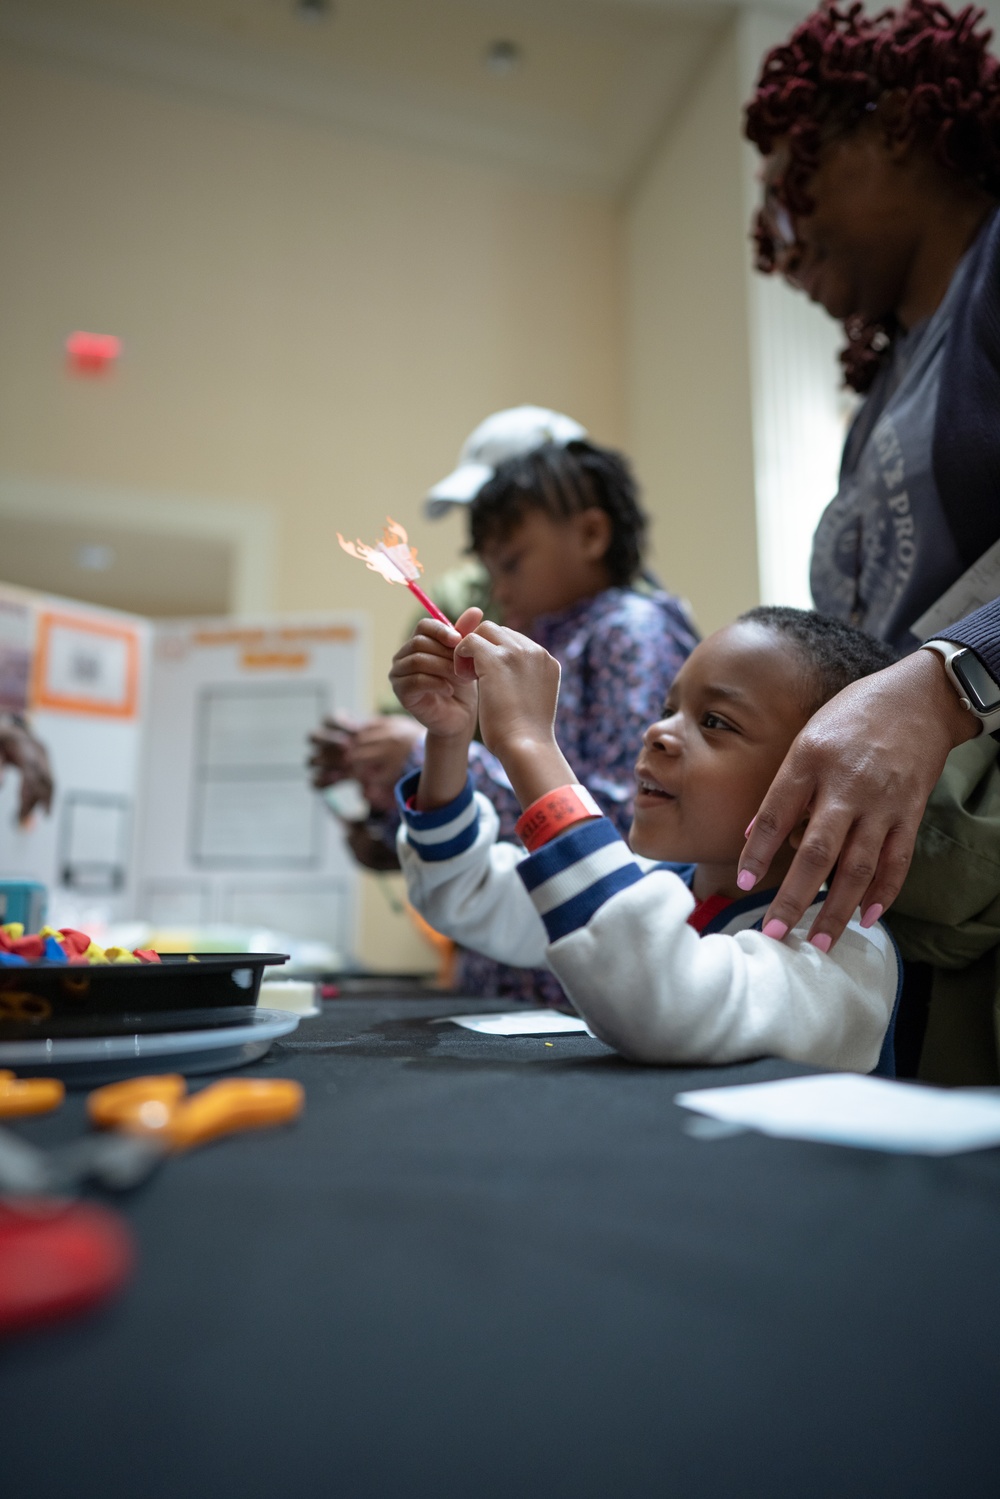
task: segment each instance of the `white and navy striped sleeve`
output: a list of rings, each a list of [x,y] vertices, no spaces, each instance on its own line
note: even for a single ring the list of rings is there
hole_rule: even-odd
[[[497,841],[499,822],[496,810],[482,794],[473,790],[471,778],[457,798],[446,806],[423,813],[410,805],[419,781],[419,771],[398,784],[396,795],[401,817],[397,848],[411,903],[434,929],[495,960],[521,967],[546,967],[546,931],[517,875],[517,865],[527,856],[518,845]]]
[[[644,872],[610,821],[602,818],[579,824],[543,846],[518,866],[518,872],[545,926],[550,944],[587,924],[598,909],[614,895],[643,878]]]
[[[808,944],[808,918],[781,944],[751,929],[701,936],[687,923],[695,898],[677,874],[635,858],[606,818],[579,824],[530,855],[507,842],[496,843],[498,816],[486,799],[468,789],[449,806],[426,814],[404,807],[399,849],[411,901],[436,929],[489,956],[530,967],[547,962],[594,1033],[628,1057],[645,1062],[728,1062],[770,1054],[817,1066],[869,1071],[875,1066],[896,996],[897,966],[891,947],[853,921],[830,955]]]
[[[464,853],[475,844],[479,826],[478,811],[470,776],[459,796],[443,807],[420,812],[411,806],[420,780],[420,771],[401,780],[396,789],[396,799],[402,822],[405,826],[407,843],[424,862],[443,862]]]
[[[687,922],[695,900],[678,874],[637,861],[605,820],[575,826],[520,863],[517,869],[549,936],[548,963],[595,1034],[625,1055],[646,1062],[727,1062],[770,1054],[820,1066],[865,1071],[875,1066],[895,1000],[897,969],[890,947],[853,923],[829,955],[808,944],[809,920],[780,944],[755,929],[701,937]]]

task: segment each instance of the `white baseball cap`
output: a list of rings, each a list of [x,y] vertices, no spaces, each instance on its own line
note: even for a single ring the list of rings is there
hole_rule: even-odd
[[[464,443],[455,470],[429,490],[425,499],[425,513],[432,519],[438,518],[456,505],[466,504],[473,500],[486,482],[493,477],[498,465],[509,459],[529,453],[549,442],[564,446],[571,442],[587,440],[587,430],[569,417],[554,411],[530,405],[495,412],[477,426]]]

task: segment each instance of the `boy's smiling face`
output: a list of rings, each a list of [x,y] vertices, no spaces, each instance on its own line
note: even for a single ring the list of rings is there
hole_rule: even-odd
[[[663,718],[647,730],[636,768],[638,786],[630,842],[634,852],[659,860],[699,864],[694,891],[699,898],[715,893],[737,898],[736,874],[747,825],[756,812],[791,743],[816,707],[803,658],[783,635],[755,622],[739,622],[718,632],[699,645],[683,666],[669,692]],[[783,860],[771,865],[777,884]]]

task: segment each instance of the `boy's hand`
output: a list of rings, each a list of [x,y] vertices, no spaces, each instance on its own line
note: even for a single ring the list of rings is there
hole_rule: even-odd
[[[395,655],[390,673],[390,682],[402,706],[427,728],[429,734],[442,739],[461,738],[471,741],[475,730],[478,706],[478,689],[471,669],[458,667],[455,658],[455,648],[465,634],[475,629],[482,619],[482,610],[471,608],[462,613],[454,629],[430,618],[421,621],[414,634]]]
[[[480,731],[484,744],[503,761],[510,752],[554,742],[554,724],[560,677],[560,664],[542,647],[515,631],[485,620],[473,634],[468,634],[455,651],[456,663],[466,660],[473,662],[479,682],[479,713]]]
[[[479,679],[479,724],[484,744],[500,759],[523,808],[548,792],[577,778],[562,754],[555,739],[554,724],[560,677],[560,664],[540,646],[516,632],[486,620],[474,634],[467,635],[454,652],[458,671],[471,662]]]

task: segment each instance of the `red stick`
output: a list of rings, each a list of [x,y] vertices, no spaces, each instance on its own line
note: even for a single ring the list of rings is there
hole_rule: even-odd
[[[451,621],[433,602],[419,586],[415,581],[407,580],[407,585],[410,590],[432,617],[450,627],[454,628]]]

